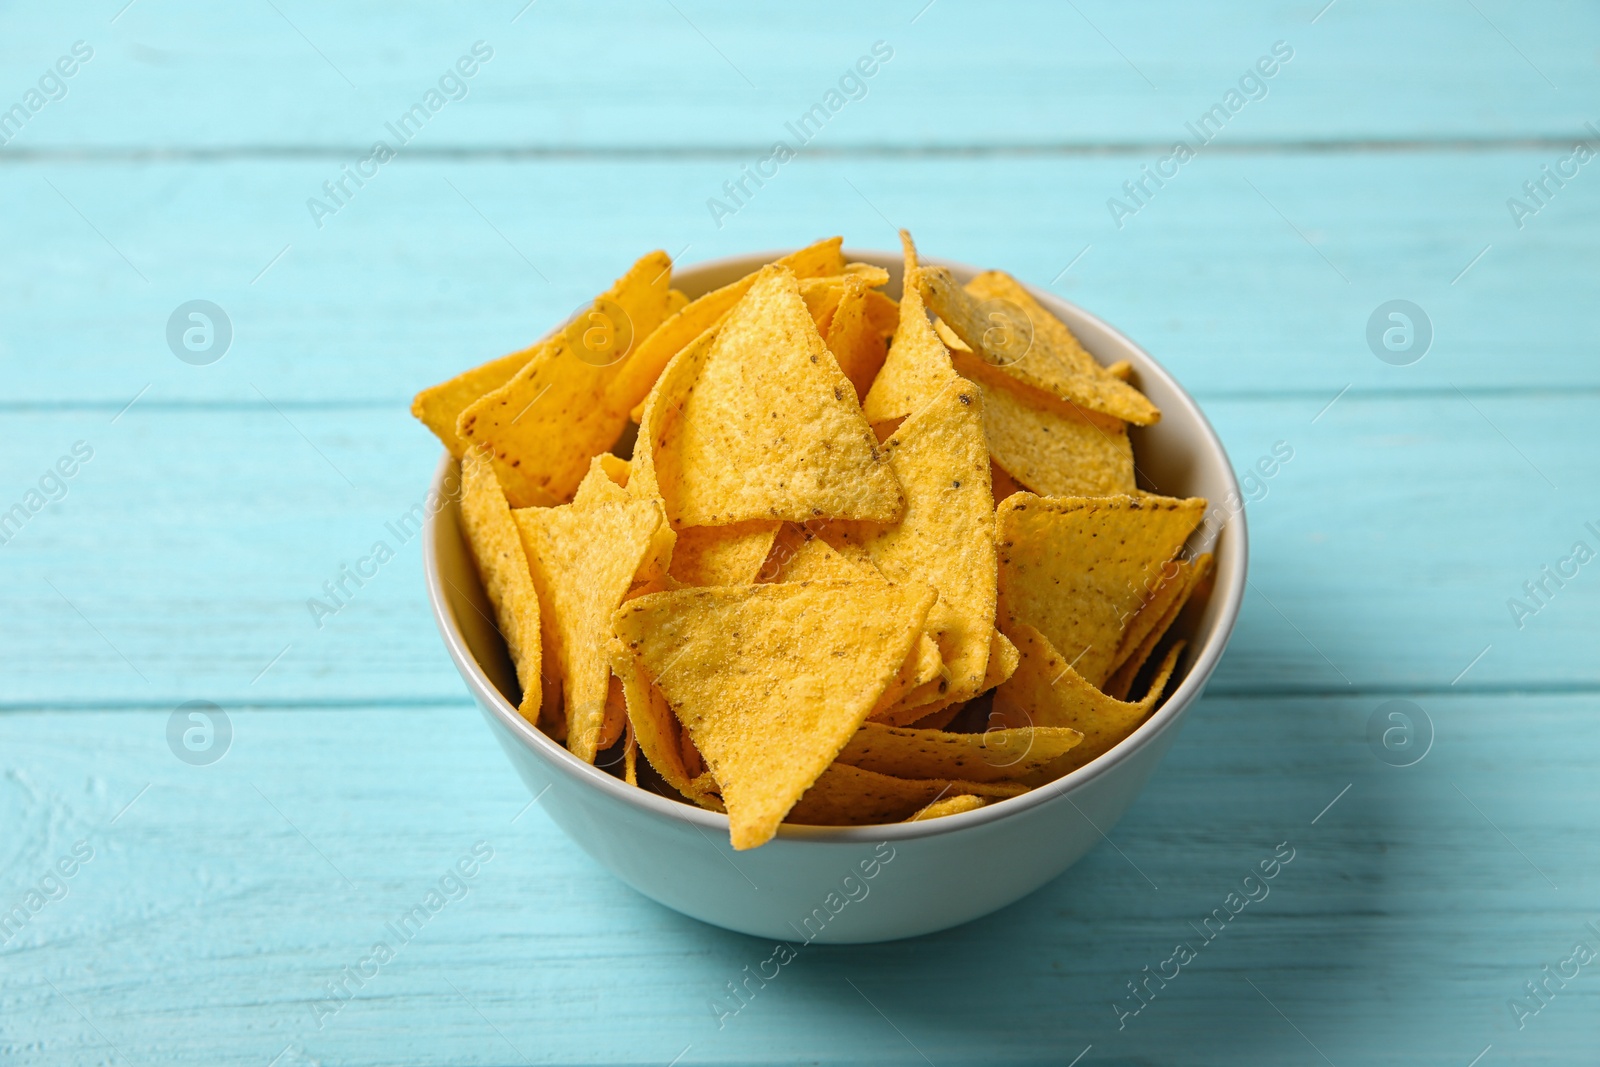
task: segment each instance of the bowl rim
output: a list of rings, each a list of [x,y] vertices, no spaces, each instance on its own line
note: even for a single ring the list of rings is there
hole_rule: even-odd
[[[975,828],[1055,802],[1114,770],[1172,728],[1199,697],[1232,637],[1247,585],[1248,535],[1245,509],[1229,510],[1218,529],[1230,531],[1225,550],[1232,564],[1230,582],[1215,586],[1216,623],[1206,642],[1198,648],[1183,680],[1148,719],[1109,751],[1063,777],[1015,797],[999,799],[974,810],[930,820],[849,827],[781,825],[770,847],[807,842],[853,844],[935,837]],[[583,761],[524,719],[499,691],[470,650],[450,608],[438,562],[439,515],[444,506],[427,510],[422,541],[424,576],[431,610],[449,655],[481,708],[490,711],[505,729],[555,771],[578,784],[595,788],[637,810],[717,831],[725,841],[729,830],[728,816],[633,785]],[[1234,500],[1243,500],[1227,451],[1200,406],[1164,366],[1120,330],[1075,304],[1039,287],[1023,283],[1028,292],[1050,311],[1058,305],[1092,323],[1112,339],[1144,358],[1138,373],[1162,380],[1219,457]],[[757,268],[795,250],[782,249],[717,257],[681,267],[684,273]],[[430,483],[435,498],[453,509],[459,503],[443,491],[455,460],[446,449]],[[846,248],[841,251],[849,261],[900,263],[902,254],[879,249]],[[922,256],[921,263],[946,267],[959,274],[978,274],[981,269],[955,260]]]

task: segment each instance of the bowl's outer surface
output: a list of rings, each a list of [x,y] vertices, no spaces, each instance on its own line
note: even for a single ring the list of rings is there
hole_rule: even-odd
[[[456,463],[446,455],[435,476],[436,505],[427,524],[423,554],[430,601],[447,648],[503,749],[544,810],[589,854],[636,890],[671,908],[717,926],[794,944],[872,942],[930,933],[980,917],[1028,894],[1064,871],[1109,831],[1147,782],[1219,659],[1236,619],[1245,587],[1247,539],[1239,491],[1224,448],[1194,402],[1146,353],[1105,323],[1037,288],[1034,297],[1065,321],[1099,362],[1132,361],[1136,382],[1164,413],[1158,425],[1133,430],[1141,487],[1171,495],[1207,497],[1223,519],[1217,533],[1198,546],[1216,553],[1216,585],[1192,638],[1182,681],[1153,716],[1112,752],[1042,789],[971,812],[921,823],[844,829],[783,826],[775,840],[757,849],[735,853],[728,844],[727,817],[639,789],[580,761],[517,715],[515,679],[458,524]],[[738,278],[782,253],[735,257],[675,271],[674,284],[692,297]],[[886,266],[894,294],[900,283],[900,256],[882,251],[846,250],[847,258]],[[945,263],[962,282],[977,272],[961,264]]]

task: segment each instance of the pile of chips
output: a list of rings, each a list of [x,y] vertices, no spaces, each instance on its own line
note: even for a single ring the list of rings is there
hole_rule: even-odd
[[[839,237],[804,248],[693,301],[672,287],[672,261],[660,251],[644,256],[583,312],[538,343],[420,393],[412,410],[462,463],[461,522],[522,687],[520,713],[581,760],[607,767],[630,783],[728,814],[733,848],[759,847],[784,823],[837,826],[932,818],[971,810],[1047,783],[1105,753],[1145,720],[1167,689],[1181,653],[1179,614],[1203,598],[1212,559],[1184,549],[1207,504],[1138,490],[1128,427],[1160,419],[1123,364],[1104,367],[1010,275],[991,270],[960,286],[946,269],[922,265],[905,233],[903,298],[886,296],[887,270],[843,259]]]

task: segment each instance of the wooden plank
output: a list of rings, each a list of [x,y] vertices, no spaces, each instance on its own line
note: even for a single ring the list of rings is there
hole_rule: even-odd
[[[1583,107],[1600,86],[1590,49],[1600,14],[1575,0],[1543,5],[1533,20],[1505,0],[1468,5],[1436,0],[1403,6],[1307,3],[1190,5],[1172,0],[1135,9],[1102,0],[1074,5],[1019,4],[1004,11],[906,0],[868,12],[838,0],[757,12],[727,0],[635,5],[601,17],[585,6],[508,0],[491,9],[365,2],[324,9],[300,1],[224,10],[188,0],[110,12],[43,7],[13,12],[0,55],[17,98],[77,39],[96,50],[61,98],[31,117],[9,150],[325,147],[344,157],[365,149],[479,40],[494,51],[457,100],[442,104],[413,142],[422,149],[521,147],[627,151],[716,147],[756,158],[881,40],[894,56],[823,127],[812,145],[821,149],[1171,144],[1281,40],[1294,56],[1266,85],[1267,94],[1232,115],[1222,137],[1237,143],[1571,137],[1595,115]]]
[[[1600,182],[1579,177],[1518,231],[1504,202],[1554,157],[1547,151],[1447,155],[1215,157],[1197,159],[1118,231],[1105,204],[1138,171],[1130,160],[949,160],[796,162],[718,230],[704,205],[731,173],[726,160],[616,164],[395,162],[317,230],[304,205],[333,172],[325,161],[0,167],[0,195],[19,208],[0,219],[0,241],[48,252],[0,263],[0,354],[9,362],[8,403],[94,402],[113,412],[148,385],[150,401],[402,402],[422,386],[529,342],[604,287],[642,251],[659,246],[687,261],[799,243],[833,231],[866,248],[896,243],[887,220],[910,226],[927,253],[1005,269],[1090,308],[1135,337],[1201,396],[1298,392],[1320,405],[1344,387],[1383,391],[1597,387],[1600,371],[1587,342],[1600,324],[1586,281],[1600,271]],[[175,308],[199,297],[220,304],[233,324],[233,343],[222,361],[197,368],[173,356],[165,332]],[[1421,304],[1433,327],[1431,351],[1410,367],[1384,363],[1368,348],[1367,324],[1379,305],[1399,297]],[[1005,190],[974,203],[971,189]]]
[[[1438,740],[1423,762],[1402,770],[1379,763],[1364,737],[1377,697],[1207,699],[1113,839],[1039,894],[985,921],[918,941],[856,948],[809,948],[720,1029],[708,1004],[773,946],[683,920],[609,879],[528,802],[528,796],[469,707],[235,709],[233,749],[209,768],[180,764],[165,747],[166,711],[0,714],[0,803],[8,815],[0,900],[9,906],[82,838],[95,856],[0,952],[0,1049],[18,1066],[81,1060],[186,1064],[343,1063],[669,1063],[924,1063],[1069,1061],[1092,1043],[1088,1062],[1280,1063],[1317,1061],[1308,1041],[1335,1063],[1410,1063],[1425,1044],[1441,1062],[1466,1063],[1492,1042],[1498,1057],[1567,1063],[1588,1053],[1600,988],[1575,979],[1519,1032],[1505,1004],[1588,933],[1600,860],[1586,844],[1600,827],[1586,797],[1597,733],[1590,696],[1449,696],[1420,697]],[[465,897],[449,904],[319,1031],[310,1003],[479,840],[495,850]],[[1295,857],[1190,965],[1120,1030],[1113,1003],[1134,1004],[1125,984],[1159,965],[1283,841]]]
[[[12,448],[0,462],[7,509],[80,439],[95,450],[59,503],[46,507],[0,550],[9,609],[0,620],[0,667],[10,705],[86,701],[169,706],[190,698],[230,702],[456,700],[464,692],[437,636],[423,596],[418,537],[401,538],[400,519],[423,498],[438,446],[401,408],[242,405],[221,411],[141,403],[112,423],[103,411],[14,412],[0,417]],[[1242,473],[1284,441],[1294,457],[1258,486],[1248,510],[1253,542],[1252,591],[1215,685],[1229,692],[1427,689],[1466,687],[1567,687],[1600,682],[1600,664],[1588,652],[1600,636],[1600,573],[1592,563],[1533,603],[1522,588],[1584,541],[1598,550],[1600,471],[1589,461],[1594,393],[1469,398],[1452,392],[1415,397],[1370,397],[1351,392],[1321,414],[1324,398],[1213,401],[1206,407]],[[398,554],[360,587],[346,581],[347,607],[321,618],[307,603],[363,557],[381,540]],[[1512,597],[1539,611],[1517,620],[1507,604]]]

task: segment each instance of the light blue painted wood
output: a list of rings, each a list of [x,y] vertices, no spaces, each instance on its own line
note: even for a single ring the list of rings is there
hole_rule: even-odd
[[[0,195],[29,209],[0,217],[0,240],[41,254],[0,263],[0,356],[13,371],[8,401],[94,401],[115,411],[148,384],[151,400],[405,402],[418,388],[533,340],[654,246],[692,261],[757,248],[790,247],[833,232],[862,247],[893,247],[898,239],[884,218],[910,227],[928,254],[1004,268],[1092,309],[1133,336],[1199,395],[1304,393],[1319,406],[1348,384],[1363,390],[1600,386],[1591,280],[1600,270],[1600,169],[1585,171],[1518,231],[1504,202],[1558,152],[1201,156],[1118,230],[1105,204],[1138,171],[1135,160],[795,161],[718,230],[704,204],[735,171],[726,160],[638,163],[394,162],[318,230],[304,204],[336,170],[323,161],[0,167]],[[234,323],[234,346],[220,363],[197,369],[172,358],[163,333],[176,306],[202,296],[223,306]],[[1413,367],[1380,363],[1366,346],[1366,323],[1379,304],[1399,296],[1421,304],[1434,324],[1433,350]]]
[[[0,548],[0,907],[9,908],[82,838],[96,854],[0,951],[0,1060],[13,1063],[763,1063],[1247,1063],[1588,1063],[1599,987],[1587,968],[1520,1030],[1506,1005],[1594,923],[1597,579],[1586,566],[1518,629],[1505,603],[1600,525],[1593,445],[1597,195],[1587,168],[1518,230],[1505,205],[1595,115],[1594,9],[1579,5],[1296,3],[1161,6],[900,4],[879,10],[640,4],[617,16],[555,1],[438,9],[375,5],[228,9],[119,3],[9,10],[0,48],[6,105],[74,40],[93,41],[96,57],[0,153],[0,508],[17,501],[79,439],[95,450],[54,503]],[[1060,881],[992,919],[910,944],[810,951],[720,1031],[707,1002],[771,947],[680,919],[613,883],[533,809],[466,701],[425,612],[414,540],[320,632],[303,602],[420,497],[437,448],[403,411],[415,388],[532,338],[650,245],[696,259],[841,232],[861,246],[892,242],[888,217],[934,254],[1012,269],[1123,326],[1200,396],[1242,471],[1280,439],[1296,452],[1250,507],[1254,585],[1228,657],[1167,763],[1112,839]],[[497,49],[471,88],[319,232],[304,201],[474,39]],[[704,200],[879,36],[896,56],[796,162],[718,230]],[[1270,90],[1118,230],[1105,201],[1277,38],[1297,51]],[[480,878],[320,1031],[310,1003],[477,840],[496,849]],[[1297,858],[1182,976],[1119,1032],[1112,1003],[1284,839]],[[238,330],[228,357],[207,368],[179,363],[162,338],[172,308],[198,296],[221,302]],[[203,769],[178,762],[163,737],[172,705],[190,698],[224,704],[237,732],[227,758]],[[1367,316],[1395,296],[1421,303],[1437,334],[1421,363],[1391,367],[1366,349]],[[1384,767],[1365,740],[1369,716],[1399,696],[1431,715],[1437,742],[1417,767]]]

